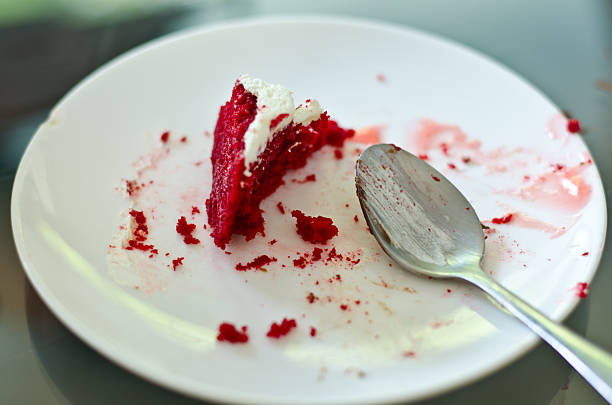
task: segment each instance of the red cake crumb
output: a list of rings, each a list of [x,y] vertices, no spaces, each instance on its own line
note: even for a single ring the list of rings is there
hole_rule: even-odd
[[[317,333],[317,332],[316,328],[311,326],[310,329],[310,335],[311,337],[315,337]]]
[[[302,180],[292,179],[292,182],[300,184],[303,184],[307,182],[315,182],[316,180],[316,176],[315,174],[311,174],[309,175],[308,175],[303,179]]]
[[[341,304],[340,307],[340,308],[342,311],[346,311],[348,308],[349,307],[345,304]]]
[[[576,295],[580,298],[586,298],[588,295],[588,284],[584,282],[578,282],[575,288],[576,290]]]
[[[336,250],[335,246],[334,248],[330,249],[332,250],[328,253],[328,261],[335,260],[342,260],[343,258],[343,256],[342,255],[337,253]]]
[[[293,260],[294,267],[301,268],[305,268],[309,264],[311,264],[317,261],[321,260],[323,251],[324,250],[318,247],[315,247],[311,253],[305,253],[301,256]]]
[[[280,213],[284,215],[285,213],[285,209],[282,203],[283,202],[278,202],[276,206]]]
[[[191,210],[192,215],[195,215],[197,212],[199,215],[200,211],[199,208],[195,206],[192,206],[192,212]]]
[[[358,222],[359,220],[357,215],[355,215],[353,219],[354,219],[354,222]]]
[[[168,141],[170,133],[171,132],[167,131],[161,134],[160,138],[163,143],[166,143]]]
[[[575,119],[569,119],[567,124],[567,128],[570,133],[579,133],[581,129],[579,120]]]
[[[132,232],[132,238],[127,241],[128,245],[125,249],[127,250],[131,250],[135,249],[143,251],[148,251],[155,248],[153,245],[149,245],[142,243],[147,240],[148,236],[148,227],[146,224],[146,218],[143,212],[132,209],[129,213],[132,217],[136,225]]]
[[[177,258],[172,260],[172,263],[173,269],[175,272],[178,266],[182,266],[183,264],[184,257],[179,257]]]
[[[336,159],[341,160],[343,158],[343,154],[342,150],[339,149],[335,149],[334,151],[334,155]]]
[[[291,214],[297,221],[296,226],[296,230],[303,240],[316,244],[316,243],[325,244],[332,238],[338,235],[338,228],[334,225],[331,219],[323,216],[313,217],[307,216],[302,212],[298,210],[293,210]]]
[[[582,256],[588,256],[589,254],[589,252],[586,252],[582,253]]]
[[[245,271],[251,269],[260,269],[264,266],[277,261],[276,257],[270,257],[266,255],[261,255],[252,260],[252,261],[245,264],[238,263],[235,267],[236,270],[241,271]]]
[[[468,164],[471,160],[471,158],[469,157],[462,157],[462,159],[463,163]]]
[[[426,154],[419,154],[418,157],[423,160],[427,160],[428,159],[428,155]]]
[[[552,165],[553,169],[553,173],[554,172],[562,171],[563,170],[565,166],[562,164],[557,163]]]
[[[275,239],[271,240],[267,243],[271,246],[277,243],[277,240]]]
[[[242,326],[241,330],[237,330],[235,326],[231,323],[223,322],[219,327],[219,332],[217,336],[217,341],[225,341],[234,344],[239,343],[237,344],[247,343],[249,339],[246,326]]]
[[[513,214],[509,214],[507,215],[502,217],[496,218],[494,218],[490,221],[494,224],[504,224],[508,223],[512,220]]]
[[[431,176],[433,180],[437,181],[435,182],[440,182],[440,179],[439,178],[435,176]]]
[[[186,219],[183,215],[177,222],[176,229],[177,233],[183,236],[185,244],[199,244],[200,240],[192,236],[193,231],[196,229],[196,225],[187,223]]]
[[[297,259],[292,260],[294,261],[293,262],[294,267],[301,268],[305,268],[308,263],[306,258],[305,257],[301,257]]]
[[[185,143],[187,141],[187,137],[185,136],[184,136],[180,138],[180,142]]]
[[[126,180],[125,183],[127,195],[131,196],[135,195],[140,189],[141,188],[137,181],[138,180]]]
[[[313,292],[310,292],[307,296],[306,298],[309,303],[312,304],[317,300],[319,300],[319,296],[318,298]]]
[[[411,358],[409,357],[415,357],[415,355],[416,355],[414,351],[405,351],[401,354],[405,357]]]
[[[291,319],[283,318],[281,324],[277,324],[276,322],[272,323],[269,330],[267,334],[268,337],[278,339],[283,336],[288,334],[293,328],[297,327],[297,323],[296,323],[295,319]]]
[[[456,169],[456,165],[452,163],[448,163],[448,167],[451,169]]]
[[[344,142],[347,138],[352,138],[355,134],[355,130],[351,129],[345,129],[339,126],[337,122],[329,119],[327,131],[327,138],[326,140],[328,145],[339,147],[343,146]]]
[[[250,167],[245,167],[244,152],[245,148],[244,135],[257,114],[257,97],[246,89],[238,80],[232,91],[231,99],[221,107],[215,129],[213,149],[211,157],[213,182],[210,195],[206,202],[208,218],[215,244],[223,250],[234,234],[244,235],[247,241],[251,240],[259,233],[264,234],[264,222],[260,206],[261,202],[275,191],[283,182],[283,177],[287,171],[304,167],[310,155],[325,145],[342,146],[346,138],[354,135],[354,131],[343,129],[324,113],[319,118],[306,126],[292,123],[274,134],[264,150]],[[248,169],[250,176],[244,173]]]
[[[441,150],[444,155],[448,155],[448,144],[446,143],[441,143],[440,146]]]

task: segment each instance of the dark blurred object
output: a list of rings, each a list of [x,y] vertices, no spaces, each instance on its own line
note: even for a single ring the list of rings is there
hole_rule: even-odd
[[[0,174],[13,171],[27,143],[38,125],[43,121],[49,109],[72,87],[93,70],[110,59],[139,44],[163,34],[171,23],[185,13],[185,9],[165,8],[146,15],[111,21],[107,20],[94,21],[84,24],[60,18],[48,18],[0,27]]]
[[[0,176],[13,173],[26,146],[36,129],[46,118],[49,111],[69,89],[98,67],[116,56],[138,45],[172,31],[186,27],[227,18],[244,16],[252,13],[251,1],[239,0],[155,0],[128,0],[103,2],[80,0],[35,1],[28,6],[28,0],[11,0],[5,5],[0,5]]]
[[[0,75],[3,83],[0,89],[0,129],[17,118],[53,104],[70,88],[86,75],[104,62],[136,45],[162,34],[169,22],[180,16],[184,11],[177,9],[165,9],[157,13],[121,21],[84,26],[76,24],[68,24],[56,19],[43,20],[7,27],[0,27]]]

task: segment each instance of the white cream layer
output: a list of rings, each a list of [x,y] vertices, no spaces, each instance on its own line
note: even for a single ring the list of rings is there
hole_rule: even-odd
[[[245,176],[251,176],[249,169],[253,163],[257,161],[258,156],[263,152],[275,133],[283,129],[291,123],[307,125],[321,116],[322,112],[320,104],[315,100],[310,100],[296,109],[291,92],[282,86],[269,84],[260,79],[253,78],[246,73],[238,78],[238,82],[242,84],[246,90],[257,97],[257,114],[249,126],[244,136],[245,148],[244,152],[245,162]],[[272,120],[282,114],[288,115],[271,130],[270,126]]]

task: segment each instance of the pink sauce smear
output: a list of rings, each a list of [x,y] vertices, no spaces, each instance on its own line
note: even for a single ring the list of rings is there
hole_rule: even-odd
[[[557,209],[572,212],[577,212],[584,208],[590,200],[592,192],[592,186],[584,182],[582,174],[588,164],[580,164],[576,166],[564,167],[556,167],[552,170],[533,179],[531,183],[518,191],[519,196],[529,201],[535,201]]]
[[[506,150],[502,148],[485,153],[481,148],[481,143],[476,140],[470,140],[465,132],[457,125],[439,123],[430,119],[422,119],[417,128],[411,135],[409,142],[413,153],[428,161],[432,151],[438,150],[443,156],[453,160],[445,163],[452,169],[458,169],[456,163],[460,160],[465,166],[484,165],[493,172],[503,172],[514,169],[512,165],[504,164],[503,159],[514,153],[525,153],[525,149]],[[549,170],[537,175],[525,175],[523,179],[524,184],[517,189],[511,191],[499,192],[516,196],[526,201],[531,201],[547,207],[575,214],[585,207],[590,200],[592,192],[592,186],[584,181],[584,171],[592,164],[592,160],[586,151],[579,157],[580,163],[575,165],[566,165],[555,162],[551,163]],[[566,141],[571,135],[568,130],[568,119],[559,114],[549,121],[548,126],[549,133],[553,139],[562,138]],[[514,225],[523,225],[530,228],[541,226],[550,231],[550,227],[541,223],[537,225],[534,221],[523,218],[521,222]]]
[[[351,139],[351,141],[370,145],[380,143],[382,138],[382,133],[384,126],[377,125],[379,126],[371,126],[360,128],[355,131],[355,135]]]
[[[474,140],[469,140],[465,132],[459,126],[450,124],[442,124],[430,119],[423,119],[419,122],[419,126],[412,136],[410,144],[413,148],[415,154],[426,156],[428,151],[434,149],[439,149],[447,156],[450,147],[457,148],[478,150],[481,145],[480,141]]]

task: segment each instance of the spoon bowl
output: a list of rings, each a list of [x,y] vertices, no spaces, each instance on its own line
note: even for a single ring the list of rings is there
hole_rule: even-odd
[[[407,269],[433,277],[456,277],[457,273],[478,270],[484,251],[484,236],[481,224],[472,206],[459,190],[440,173],[421,159],[391,144],[379,144],[367,148],[361,155],[357,163],[356,187],[361,206],[370,230],[390,257]]]

